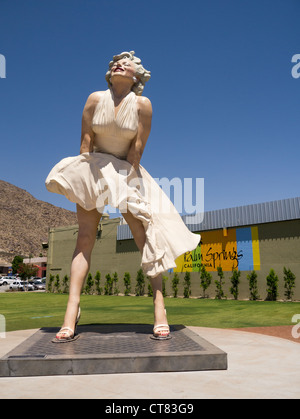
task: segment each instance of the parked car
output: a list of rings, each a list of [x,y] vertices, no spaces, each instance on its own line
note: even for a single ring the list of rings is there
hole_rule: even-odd
[[[16,280],[18,281],[15,281],[8,287],[12,290],[16,290],[23,291],[27,290],[28,291],[32,291],[34,290],[34,286],[31,284],[24,281]]]
[[[27,291],[33,291],[35,289],[33,285],[33,284],[26,282],[24,282],[25,288]]]
[[[35,290],[45,290],[45,284],[40,280],[34,280],[32,284]]]
[[[16,277],[14,276],[4,276],[0,278],[0,286],[4,285],[8,285],[14,283],[12,282],[16,281]]]
[[[24,285],[22,281],[14,281],[14,282],[10,284],[9,289],[14,290],[24,291]]]

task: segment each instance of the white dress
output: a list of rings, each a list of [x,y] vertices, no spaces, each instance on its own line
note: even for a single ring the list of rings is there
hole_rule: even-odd
[[[129,211],[142,222],[145,229],[146,239],[142,254],[141,266],[146,275],[153,277],[172,268],[176,267],[175,259],[184,253],[195,249],[200,241],[200,235],[190,232],[170,200],[157,183],[142,166],[136,171],[126,158],[132,140],[136,135],[138,127],[138,115],[135,92],[129,93],[123,101],[116,117],[112,92],[109,88],[101,98],[95,109],[92,124],[92,128],[95,134],[94,151],[90,153],[86,152],[77,156],[65,158],[53,167],[46,180],[46,187],[51,192],[58,193],[87,210],[97,209],[101,214],[107,204],[119,209],[121,213]]]

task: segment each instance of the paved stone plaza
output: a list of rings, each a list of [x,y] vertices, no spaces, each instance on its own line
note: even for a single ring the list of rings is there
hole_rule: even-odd
[[[17,399],[63,399],[67,398],[76,399],[86,399],[95,398],[108,400],[115,399],[176,399],[180,400],[193,399],[239,398],[254,399],[268,398],[275,399],[281,398],[296,399],[300,398],[300,381],[299,344],[286,339],[254,333],[224,329],[217,329],[202,327],[189,327],[187,328],[227,353],[228,363],[228,368],[224,370],[146,373],[99,374],[15,377],[0,377],[0,399]],[[38,329],[6,332],[6,338],[0,340],[0,358],[4,356],[36,333]]]

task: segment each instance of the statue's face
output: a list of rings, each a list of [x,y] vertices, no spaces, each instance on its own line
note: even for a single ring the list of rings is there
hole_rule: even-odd
[[[135,74],[135,65],[133,61],[132,61],[128,58],[125,57],[115,62],[111,68],[111,79],[113,79],[113,77],[125,77],[130,78],[132,79]]]

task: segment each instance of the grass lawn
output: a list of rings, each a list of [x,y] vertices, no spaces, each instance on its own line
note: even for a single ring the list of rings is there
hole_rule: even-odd
[[[183,324],[187,326],[195,326],[225,328],[254,327],[265,326],[292,325],[291,319],[294,314],[300,313],[300,302],[233,301],[229,300],[166,298],[165,303],[170,324]],[[18,292],[16,293],[0,293],[0,314],[5,316],[7,331],[37,328],[49,326],[58,327],[62,324],[68,296],[63,294]],[[152,298],[146,297],[81,295],[81,309],[82,313],[80,324],[106,323],[136,323],[153,324],[153,309]]]

